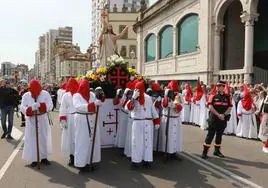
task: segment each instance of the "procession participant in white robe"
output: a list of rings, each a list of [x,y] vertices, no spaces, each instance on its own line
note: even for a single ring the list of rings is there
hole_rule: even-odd
[[[267,95],[264,101],[263,110],[261,121],[260,129],[258,137],[260,138],[264,145],[263,146],[263,152],[268,153],[268,97]]]
[[[197,85],[196,91],[196,95],[194,97],[194,101],[193,99],[194,105],[194,110],[193,121],[196,126],[200,126],[200,105],[201,99],[203,95],[203,91],[200,83],[200,80],[198,80]]]
[[[232,109],[230,113],[231,116],[229,121],[227,122],[227,126],[224,132],[224,134],[231,135],[236,133],[237,128],[237,124],[236,107],[234,98],[232,97],[232,93],[230,91],[230,87],[228,83],[226,83],[224,91],[226,95],[230,97],[232,102]]]
[[[135,85],[135,89],[131,100],[127,102],[127,108],[131,113],[131,118],[133,119],[132,132],[132,140],[131,159],[133,167],[137,167],[139,163],[144,162],[143,164],[148,168],[153,160],[153,132],[154,128],[158,129],[160,126],[160,120],[157,112],[153,104],[151,99],[145,92],[145,87],[143,82],[139,82]]]
[[[38,127],[39,147],[39,155],[41,160],[41,164],[50,165],[50,163],[47,159],[48,155],[52,153],[52,147],[51,128],[49,124],[48,114],[47,113],[52,110],[53,106],[52,100],[49,93],[46,91],[42,90],[40,85],[37,80],[31,80],[30,82],[29,91],[23,95],[20,110],[26,117],[25,139],[24,144],[22,156],[23,159],[32,163],[31,166],[36,168],[37,164],[37,158],[36,135],[36,123]],[[37,115],[37,122],[36,122],[36,115]]]
[[[70,78],[67,84],[66,91],[67,92],[63,95],[59,112],[60,125],[62,129],[61,142],[61,152],[65,155],[69,156],[70,157],[69,161],[69,165],[72,166],[74,165],[74,161],[75,143],[75,124],[74,120],[75,110],[73,103],[73,95],[77,92],[78,88],[78,83],[74,78]]]
[[[166,136],[167,122],[169,118],[168,133],[168,143],[167,148],[168,158],[175,159],[177,159],[176,153],[178,152],[182,152],[183,148],[183,135],[182,131],[180,114],[182,110],[181,100],[179,96],[178,90],[179,90],[177,81],[173,80],[168,85],[167,89],[165,89],[165,93],[164,98],[162,101],[163,111],[163,115],[161,129],[161,149],[164,153],[166,150],[166,144],[167,134]],[[168,111],[170,108],[170,114],[168,117]]]
[[[191,107],[190,112],[190,122],[193,126],[194,125],[194,121],[195,107],[194,100],[196,93],[196,88],[194,88],[193,91],[193,96],[192,94],[190,109]]]
[[[161,99],[162,101],[161,96],[162,90],[160,84],[154,82],[150,84],[151,92],[152,90],[151,97],[152,101],[155,108],[159,116],[159,117],[161,121],[162,112]],[[153,145],[154,151],[159,151],[160,147],[160,131],[159,129],[155,129],[154,132]]]
[[[73,97],[73,104],[76,112],[74,117],[75,125],[75,150],[74,161],[75,167],[80,168],[80,172],[88,172],[89,168],[91,157],[92,148],[95,124],[96,116],[96,108],[102,104],[103,100],[97,99],[97,94],[95,99],[93,94],[90,91],[89,82],[86,80],[80,80],[79,83],[79,88],[77,92]],[[97,125],[96,130],[93,158],[91,162],[96,163],[101,162],[100,132],[100,128]]]
[[[117,91],[117,95],[115,99],[113,100],[113,104],[120,108],[119,119],[119,124],[117,132],[115,146],[117,146],[119,148],[124,148],[126,143],[127,131],[128,127],[127,127],[129,116],[129,114],[127,110],[125,110],[125,105],[128,100],[127,95],[132,91],[130,90],[134,90],[134,83],[129,82],[126,84],[126,88],[125,91],[123,91],[118,90]],[[119,91],[121,92],[121,94],[119,94]],[[122,95],[122,91],[124,93]]]
[[[264,106],[264,102],[266,95],[267,95],[265,91],[259,91],[259,92],[258,96],[259,94],[258,101],[257,99],[255,106],[256,104],[256,112],[255,112],[257,123],[257,132],[259,133],[261,120],[262,116],[262,114]]]
[[[237,115],[239,119],[239,121],[236,132],[236,135],[240,137],[247,138],[257,138],[257,126],[256,117],[254,113],[255,109],[254,108],[253,99],[251,95],[248,90],[247,86],[245,84],[244,86],[244,97],[239,101],[237,109]]]
[[[62,97],[66,91],[66,89],[67,83],[65,82],[60,85],[60,89],[58,89],[57,94],[57,100],[59,105],[61,105],[61,101]]]
[[[199,121],[200,127],[201,129],[206,130],[208,127],[207,118],[208,120],[208,109],[206,105],[207,99],[207,93],[206,86],[204,85],[202,85],[202,88],[203,94],[200,100],[200,117]]]
[[[125,143],[124,152],[125,156],[130,157],[131,159],[131,154],[132,144],[131,146],[132,140],[132,131],[133,119],[131,118],[131,114],[127,107],[126,103],[125,102],[124,108],[125,112],[127,112],[128,113],[127,128],[126,138]],[[131,84],[127,84],[127,86],[129,90],[125,91],[126,98],[127,98],[126,102],[130,100],[131,100],[135,86],[133,82]]]
[[[191,106],[191,102],[192,94],[190,86],[187,82],[185,85],[185,87],[186,89],[184,97],[184,101],[182,113],[183,113],[182,118],[182,122],[186,124],[189,124],[190,122],[190,118]]]

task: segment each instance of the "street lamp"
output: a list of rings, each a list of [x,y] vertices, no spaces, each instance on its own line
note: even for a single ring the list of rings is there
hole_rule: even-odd
[[[135,56],[136,57],[135,51],[132,49],[130,53],[131,61],[131,67],[133,67],[134,61]]]

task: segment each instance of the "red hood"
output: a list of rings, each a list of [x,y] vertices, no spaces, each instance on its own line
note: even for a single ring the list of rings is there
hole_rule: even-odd
[[[192,92],[189,84],[188,83],[184,86],[186,87],[186,91],[185,100],[190,103],[191,101],[192,96]]]
[[[34,79],[30,81],[29,87],[29,91],[30,91],[33,98],[37,99],[37,98],[40,94],[40,93],[42,90],[40,83],[38,82],[39,81]]]
[[[140,92],[139,101],[140,105],[144,105],[145,101],[144,97],[145,87],[143,82],[138,82],[137,84],[136,82],[135,89],[138,89]]]
[[[78,89],[79,86],[77,81],[73,78],[70,78],[67,84],[66,88],[66,92],[70,92],[72,95],[76,93]]]
[[[245,84],[243,85],[244,91],[244,96],[242,100],[240,101],[242,101],[242,105],[245,110],[248,111],[252,108],[253,103],[253,99],[251,95],[248,90],[248,88]]]
[[[178,91],[180,90],[178,82],[176,80],[172,80],[172,82],[171,80],[166,88],[172,90],[176,92],[180,92]]]
[[[90,90],[89,81],[85,80],[80,80],[79,83],[79,87],[77,93],[81,94],[84,99],[88,102],[90,98]]]
[[[203,96],[203,92],[200,81],[198,79],[197,86],[196,95],[194,99],[195,101],[199,101],[202,97]]]
[[[66,90],[67,83],[65,82],[61,84],[60,87],[61,89]]]

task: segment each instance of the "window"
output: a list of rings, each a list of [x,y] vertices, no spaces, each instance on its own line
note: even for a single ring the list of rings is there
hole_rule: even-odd
[[[162,32],[160,34],[160,59],[161,59],[173,56],[173,27],[171,26],[166,27],[163,31],[162,29]]]
[[[178,31],[178,55],[190,53],[197,51],[198,43],[198,15],[190,15],[185,18],[179,23],[177,27]]]
[[[119,33],[121,33],[124,29],[126,26],[127,25],[119,25]],[[124,32],[126,33],[120,38],[123,39],[127,39],[128,37],[128,31]]]
[[[153,34],[152,34],[146,39],[145,44],[146,62],[154,61],[156,58],[156,36]]]
[[[120,51],[120,55],[123,57],[126,57],[127,51],[126,46],[122,46]]]
[[[136,54],[137,56],[136,51],[136,45],[130,45],[129,50],[129,57],[132,58],[136,58]],[[134,52],[132,55],[132,50]]]

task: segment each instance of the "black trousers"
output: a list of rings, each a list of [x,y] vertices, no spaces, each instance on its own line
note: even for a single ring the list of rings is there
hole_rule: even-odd
[[[227,121],[223,121],[218,119],[217,117],[213,116],[214,117],[210,117],[209,127],[208,128],[208,132],[205,140],[205,144],[207,145],[211,145],[213,139],[216,133],[216,135],[215,144],[219,146],[221,145],[222,140],[222,136],[227,125]]]
[[[25,125],[25,116],[21,111],[21,119],[22,125]]]

